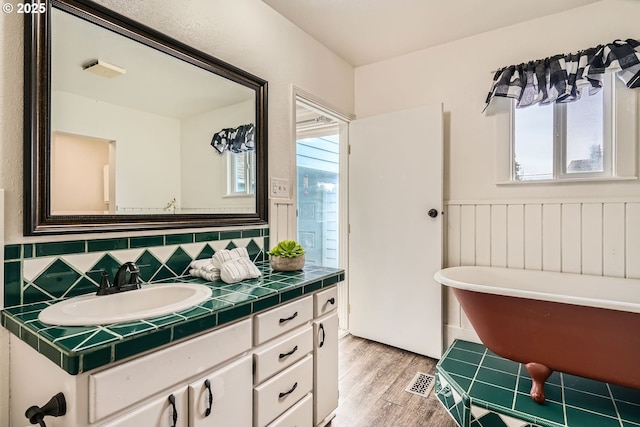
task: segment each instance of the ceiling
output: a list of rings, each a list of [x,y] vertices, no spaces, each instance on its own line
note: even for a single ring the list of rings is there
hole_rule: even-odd
[[[169,55],[58,9],[54,8],[52,12],[51,36],[52,42],[52,91],[60,91],[90,99],[172,118],[181,119],[237,104],[254,100],[254,90]],[[110,79],[83,71],[84,65],[98,59],[124,69],[125,73]]]
[[[596,2],[601,0],[399,0],[261,0],[353,66],[357,67],[489,31]]]

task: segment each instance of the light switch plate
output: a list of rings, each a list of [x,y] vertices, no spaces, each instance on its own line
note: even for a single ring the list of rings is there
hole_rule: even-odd
[[[279,198],[289,198],[289,180],[284,178],[280,178],[270,177],[270,197]]]

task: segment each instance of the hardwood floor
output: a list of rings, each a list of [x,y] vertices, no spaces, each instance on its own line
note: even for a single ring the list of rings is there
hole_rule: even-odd
[[[336,411],[336,416],[328,426],[333,427],[456,427],[455,423],[442,407],[432,391],[427,398],[404,391],[417,372],[433,374],[436,360],[392,347],[346,334],[339,340],[339,405]]]

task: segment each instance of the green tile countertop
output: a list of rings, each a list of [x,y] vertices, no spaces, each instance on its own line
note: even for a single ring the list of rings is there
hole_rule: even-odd
[[[546,401],[542,405],[532,401],[529,395],[531,380],[523,365],[497,356],[481,344],[455,340],[436,367],[436,396],[459,427],[640,427],[640,391],[555,371],[545,384]],[[615,355],[610,362],[615,364]]]
[[[317,266],[305,266],[302,271],[290,272],[273,272],[268,261],[255,262],[263,274],[260,278],[248,280],[233,284],[227,284],[221,281],[211,282],[190,276],[168,279],[166,281],[204,284],[212,287],[212,296],[204,302],[186,310],[158,317],[129,322],[106,325],[81,327],[53,326],[41,323],[37,318],[42,309],[58,301],[36,303],[8,308],[2,311],[1,322],[5,328],[72,375],[78,374],[147,351],[279,305],[317,290],[334,285],[344,279],[344,270]]]

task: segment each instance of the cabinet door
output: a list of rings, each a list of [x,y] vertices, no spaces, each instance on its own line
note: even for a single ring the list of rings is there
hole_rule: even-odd
[[[102,427],[131,427],[135,426],[156,427],[187,427],[188,418],[187,411],[188,406],[186,388],[183,387],[175,391],[136,408],[124,415],[100,425]]]
[[[246,427],[252,425],[252,360],[250,354],[219,369],[204,377],[188,385],[190,406],[189,417],[189,427]]]
[[[315,388],[313,392],[314,402],[314,425],[318,425],[338,407],[338,316],[335,311],[331,314],[317,319],[313,322],[315,338],[314,347],[314,382]]]

